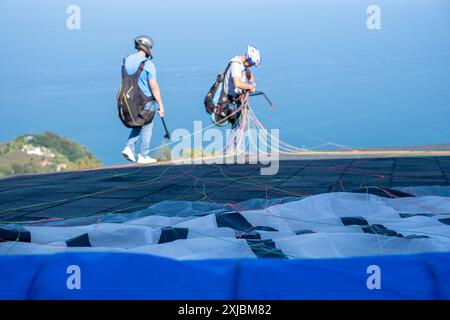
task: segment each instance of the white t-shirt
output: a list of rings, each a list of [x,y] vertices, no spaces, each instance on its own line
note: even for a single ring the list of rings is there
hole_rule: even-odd
[[[224,80],[224,92],[231,96],[235,96],[241,93],[241,92],[242,91],[234,86],[233,77],[240,76],[242,81],[246,81],[246,68],[238,55],[230,60],[231,64],[230,67],[225,75]]]

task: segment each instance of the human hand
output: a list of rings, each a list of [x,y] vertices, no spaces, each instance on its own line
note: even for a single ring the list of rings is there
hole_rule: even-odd
[[[164,113],[164,109],[165,108],[161,107],[158,109],[158,113],[161,118],[164,117],[165,111]]]

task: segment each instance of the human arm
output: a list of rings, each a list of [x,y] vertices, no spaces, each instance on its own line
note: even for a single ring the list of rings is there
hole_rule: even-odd
[[[164,117],[164,107],[161,95],[160,89],[158,83],[156,79],[151,79],[150,78],[149,83],[153,97],[154,97],[159,107],[158,110],[160,117]]]
[[[240,77],[238,76],[234,76],[233,79],[234,86],[242,90],[246,90],[252,92],[253,92],[257,89],[256,88],[253,81],[253,84],[242,81]]]
[[[161,118],[164,116],[164,107],[158,82],[157,81],[156,73],[156,69],[154,65],[151,61],[147,61],[145,65],[145,69],[148,73],[148,82],[153,96],[158,105],[158,112]]]
[[[251,92],[255,92],[256,88],[256,84],[254,76],[252,72],[247,68],[246,71],[246,76],[248,80],[248,83],[254,87],[254,90]]]
[[[242,79],[243,72],[245,72],[246,77],[249,81],[253,80],[253,76],[247,67],[243,69],[241,64],[237,63],[231,63],[230,68],[231,77],[233,82],[234,87],[238,89],[253,92],[255,91],[255,85],[250,82],[244,81]]]

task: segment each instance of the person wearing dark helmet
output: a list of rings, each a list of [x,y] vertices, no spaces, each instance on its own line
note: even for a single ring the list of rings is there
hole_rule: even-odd
[[[143,68],[138,80],[139,88],[145,96],[150,97],[149,102],[145,105],[145,109],[154,109],[156,101],[158,108],[158,113],[162,118],[164,115],[164,107],[158,83],[156,77],[156,68],[152,61],[153,57],[153,50],[154,42],[152,38],[144,35],[136,37],[134,42],[137,52],[128,56],[124,60],[124,66],[127,74],[132,75],[137,72],[141,63],[145,61]],[[127,142],[122,154],[127,160],[141,164],[147,164],[156,162],[156,159],[150,157],[149,155],[153,126],[153,122],[137,128],[132,128]],[[141,139],[140,150],[136,160],[135,145],[139,138]]]

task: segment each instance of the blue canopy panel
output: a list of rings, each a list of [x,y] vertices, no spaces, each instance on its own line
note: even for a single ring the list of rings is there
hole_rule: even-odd
[[[148,255],[125,253],[72,252],[49,255],[20,255],[0,256],[0,299],[187,299],[348,299],[450,299],[450,253],[430,253],[426,254],[309,260],[258,259],[179,261]],[[380,268],[380,289],[369,289],[367,283],[371,275],[366,269],[374,264]],[[78,289],[67,285],[73,275],[69,266],[79,266]]]

